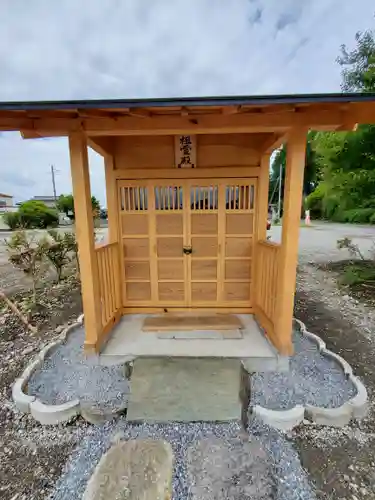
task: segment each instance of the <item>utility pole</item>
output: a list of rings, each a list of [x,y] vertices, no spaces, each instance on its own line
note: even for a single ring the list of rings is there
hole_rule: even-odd
[[[55,203],[57,202],[56,186],[55,183],[55,170],[53,165],[51,165],[51,174],[52,178],[53,192]]]
[[[281,199],[282,181],[282,165],[280,162],[279,179],[279,186],[278,201],[278,205],[277,214],[279,221],[281,218]]]

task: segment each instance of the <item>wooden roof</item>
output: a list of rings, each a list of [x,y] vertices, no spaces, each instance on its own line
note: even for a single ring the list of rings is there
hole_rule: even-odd
[[[348,129],[359,123],[375,123],[375,94],[367,94],[328,94],[265,96],[241,96],[194,98],[59,101],[0,102],[0,131],[20,130],[25,137],[33,137],[66,135],[78,131],[82,131],[91,136],[106,135],[135,135],[194,133],[259,132],[282,133],[295,126],[327,130]]]

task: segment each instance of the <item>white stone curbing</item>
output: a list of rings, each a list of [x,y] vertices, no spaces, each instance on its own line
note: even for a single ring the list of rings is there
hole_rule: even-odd
[[[80,315],[75,323],[65,328],[59,336],[57,340],[51,342],[42,348],[36,356],[27,366],[20,377],[18,377],[12,387],[12,397],[17,408],[24,413],[31,413],[33,417],[43,425],[57,424],[68,420],[80,413],[80,404],[79,400],[75,400],[59,405],[49,405],[43,403],[34,396],[31,396],[26,393],[28,383],[33,373],[41,367],[47,354],[51,352],[56,347],[65,342],[69,334],[83,323],[83,315]]]
[[[345,360],[339,355],[325,348],[326,349],[322,350],[322,354],[330,358],[335,360],[337,364],[339,364],[343,370],[345,374],[346,378],[350,378],[353,374],[352,368],[346,360]]]
[[[317,346],[321,354],[335,360],[343,371],[347,379],[351,381],[356,388],[357,394],[339,407],[335,408],[324,408],[306,404],[305,407],[298,405],[288,410],[270,410],[259,405],[252,407],[252,413],[259,417],[264,423],[281,430],[289,430],[303,421],[304,417],[318,424],[337,427],[343,427],[349,423],[351,419],[360,419],[366,416],[368,408],[368,396],[366,388],[360,380],[353,373],[352,368],[349,363],[340,356],[327,349],[325,343],[316,335],[308,331],[304,323],[297,319],[293,319],[298,325],[302,335],[313,341]],[[300,418],[301,409],[304,415]]]
[[[306,404],[305,411],[306,409],[306,418],[318,424],[323,425],[337,427],[343,427],[349,424],[349,423],[352,418],[352,410],[348,402],[336,408],[327,408],[317,407],[312,405]]]
[[[297,405],[290,409],[286,410],[273,410],[265,408],[259,405],[255,405],[252,409],[252,413],[256,416],[266,424],[272,427],[276,428],[280,430],[287,431],[291,430],[302,422],[304,418],[305,414],[305,408],[301,405]]]
[[[76,416],[80,414],[80,402],[77,398],[64,404],[54,405],[45,404],[38,400],[36,400],[30,403],[30,413],[37,421],[43,425],[56,425],[67,421]]]
[[[367,391],[363,383],[356,376],[352,375],[350,379],[357,389],[357,394],[347,403],[351,406],[354,418],[360,419],[365,417],[367,413],[369,404],[368,401],[368,396]]]
[[[302,334],[303,335],[311,340],[317,345],[320,352],[326,350],[326,345],[324,341],[318,336],[308,331],[305,324],[301,321],[296,318],[294,318],[294,320],[298,325]]]
[[[30,413],[30,404],[36,400],[35,396],[31,396],[27,394],[23,391],[25,382],[23,378],[18,378],[15,382],[12,389],[12,397],[14,401],[16,406],[21,412],[26,413]]]

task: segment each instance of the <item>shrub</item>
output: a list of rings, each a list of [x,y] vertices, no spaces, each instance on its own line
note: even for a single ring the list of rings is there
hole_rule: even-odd
[[[55,269],[57,276],[57,284],[61,281],[62,276],[64,267],[72,260],[69,255],[71,248],[69,242],[65,237],[68,233],[61,234],[56,230],[49,230],[48,233],[50,238],[46,240],[46,256],[47,258]]]
[[[323,218],[324,214],[323,209],[323,205],[324,191],[322,186],[318,186],[314,191],[307,196],[305,201],[307,210],[310,210],[310,214],[312,218]]]
[[[353,264],[355,265],[348,265],[345,269],[340,281],[343,284],[351,286],[364,283],[375,282],[375,266],[370,263],[363,262],[363,265]]]
[[[64,238],[65,244],[68,249],[69,252],[73,253],[75,258],[78,271],[80,270],[79,266],[78,245],[76,238],[76,236],[74,232],[67,232],[65,233],[64,234]],[[94,234],[94,239],[95,237],[95,232]]]
[[[344,239],[338,239],[337,242],[337,248],[340,249],[347,249],[352,258],[359,258],[363,260],[364,261],[365,259],[358,245],[353,243],[351,239],[347,237],[342,238]]]
[[[33,235],[29,235],[24,231],[18,231],[12,235],[10,239],[5,241],[9,255],[9,262],[15,267],[23,271],[30,280],[31,280],[33,293],[32,300],[34,306],[36,303],[36,289],[38,281],[46,270],[46,243],[42,240],[37,240]]]
[[[12,230],[14,230],[20,227],[21,225],[20,215],[19,212],[7,212],[3,214],[3,220],[6,225]]]
[[[343,218],[342,222],[357,223],[369,223],[371,218],[371,217],[375,215],[375,208],[357,208],[355,209],[347,210],[342,212],[342,218]]]
[[[59,221],[57,212],[47,207],[44,203],[37,200],[31,200],[21,204],[18,211],[20,219],[21,226],[25,228],[41,228],[54,227],[58,226]]]

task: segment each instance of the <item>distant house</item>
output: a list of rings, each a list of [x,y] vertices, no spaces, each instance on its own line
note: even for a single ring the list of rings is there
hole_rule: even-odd
[[[29,201],[40,201],[44,203],[47,207],[51,208],[55,208],[56,206],[56,200],[54,196],[35,196]]]
[[[11,211],[13,208],[14,210],[14,203],[13,196],[8,194],[0,193],[0,212]]]

